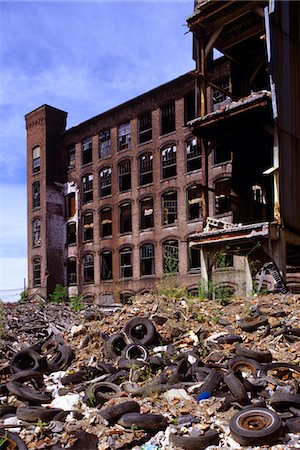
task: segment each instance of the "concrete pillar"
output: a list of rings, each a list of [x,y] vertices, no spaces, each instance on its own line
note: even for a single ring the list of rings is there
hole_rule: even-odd
[[[253,282],[251,273],[250,268],[248,257],[245,257],[245,282],[246,296],[248,297],[252,296],[253,290]]]

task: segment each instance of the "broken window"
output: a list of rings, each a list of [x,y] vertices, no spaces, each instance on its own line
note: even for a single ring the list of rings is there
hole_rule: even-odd
[[[167,179],[176,176],[177,172],[176,163],[176,145],[172,145],[165,148],[161,151],[162,176],[163,179]]]
[[[201,150],[196,138],[192,138],[192,139],[187,140],[185,144],[186,146],[186,164],[187,172],[190,172],[201,169]]]
[[[127,191],[131,189],[131,164],[130,160],[127,160],[120,162],[118,166],[119,176],[119,191],[122,192]]]
[[[231,150],[224,146],[220,145],[216,145],[214,149],[214,165],[223,163],[230,162],[232,158],[232,155]]]
[[[75,169],[75,153],[76,155],[75,149],[75,145],[71,145],[73,146],[68,147],[67,152],[67,164],[68,170],[72,170]]]
[[[200,249],[191,247],[191,248],[188,249],[189,253],[189,270],[196,271],[197,269],[197,271],[201,269],[201,251]]]
[[[100,269],[101,271],[100,276],[101,280],[110,280],[113,278],[112,273],[112,252],[110,251],[103,251],[100,255]]]
[[[169,191],[171,192],[167,192],[162,195],[162,205],[163,219],[162,221],[163,225],[167,225],[177,223],[177,192],[175,191]]]
[[[142,230],[155,227],[154,226],[154,216],[153,203],[153,199],[152,197],[148,197],[143,199],[140,201],[140,229]]]
[[[77,283],[77,269],[76,258],[69,258],[67,261],[67,285],[76,285]]]
[[[230,255],[223,252],[220,252],[216,257],[214,265],[215,268],[218,269],[233,267],[234,266],[234,262],[233,255]]]
[[[152,139],[152,125],[151,110],[140,115],[139,120],[139,143],[143,143],[148,141]]]
[[[229,179],[223,179],[215,182],[215,214],[217,215],[226,213],[231,211],[231,201],[230,197],[231,189],[231,180]]]
[[[92,241],[93,239],[93,229],[94,225],[93,220],[93,213],[91,212],[87,212],[89,213],[84,214],[83,219],[83,240],[86,241]]]
[[[67,245],[76,244],[76,223],[74,222],[69,222],[71,223],[67,223]]]
[[[104,130],[106,131],[101,131],[99,134],[99,158],[102,159],[107,157],[111,155],[111,145],[110,130]]]
[[[120,278],[122,279],[126,278],[130,278],[133,276],[132,257],[132,250],[130,247],[126,247],[122,249],[121,249],[119,253],[120,257]]]
[[[264,189],[263,190],[262,186],[256,184],[252,186],[251,185],[252,196],[252,200],[256,203],[262,205],[266,205],[266,197]]]
[[[39,208],[40,206],[40,183],[39,181],[35,181],[32,185],[32,204],[33,208]]]
[[[131,131],[130,122],[123,124],[118,127],[118,147],[119,151],[128,150],[130,150],[131,146]]]
[[[152,183],[153,181],[153,156],[151,153],[147,153],[142,155],[139,157],[139,182],[140,186],[141,186]]]
[[[83,257],[83,261],[84,279],[84,283],[86,283],[90,284],[94,283],[94,258],[92,254],[87,254]]]
[[[105,197],[111,195],[112,191],[112,171],[110,167],[105,167],[107,168],[102,169],[99,174],[100,178],[100,197]]]
[[[171,275],[172,274],[178,273],[179,269],[179,262],[178,241],[176,240],[168,240],[163,243],[163,272]]]
[[[212,90],[212,94],[213,104],[214,105],[218,104],[228,99],[230,99],[230,97],[225,94],[222,90],[218,90],[217,88],[213,88]],[[229,78],[230,77],[224,77],[214,81],[214,83],[222,89],[227,91],[229,92],[230,85]]]
[[[145,244],[140,247],[140,270],[141,276],[150,275],[154,274],[155,273],[154,268],[154,245],[152,244]]]
[[[131,210],[131,204],[129,203],[124,203],[119,206],[119,230],[121,234],[123,233],[127,233],[132,231]]]
[[[167,103],[161,106],[161,135],[162,135],[175,131],[175,102],[174,100],[172,101]]]
[[[85,165],[92,162],[92,138],[87,138],[89,139],[85,139],[82,143],[82,164]]]
[[[110,207],[106,207],[100,210],[100,237],[102,238],[113,235],[112,234],[112,211]]]
[[[41,165],[40,157],[40,146],[37,146],[33,148],[32,153],[32,167],[33,173],[36,173],[40,171],[40,163]]]
[[[41,285],[41,259],[38,257],[37,257],[33,259],[33,281],[33,286],[36,287]]]
[[[195,96],[195,92],[194,90],[189,92],[184,96],[184,119],[186,125],[189,121],[190,121],[196,117],[196,111]]]
[[[33,220],[32,225],[32,243],[33,247],[38,246],[40,246],[41,242],[41,223],[40,218],[37,218]]]
[[[93,201],[93,176],[92,174],[88,174],[84,176],[83,175],[82,182],[83,202],[83,203],[87,203],[88,202]]]
[[[66,218],[68,219],[74,216],[76,212],[76,211],[75,192],[70,192],[66,197]]]
[[[200,220],[202,217],[202,212],[201,193],[201,189],[199,185],[194,185],[187,189],[187,204],[188,216],[188,220],[196,220],[196,219]]]

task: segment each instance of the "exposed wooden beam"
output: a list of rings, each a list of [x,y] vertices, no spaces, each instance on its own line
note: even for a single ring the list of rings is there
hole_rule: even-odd
[[[222,26],[214,32],[206,46],[205,51],[205,57],[207,57],[213,46],[216,40],[220,34],[223,28],[223,26]]]
[[[227,96],[235,100],[239,99],[238,98],[232,94],[232,93],[225,89],[219,86],[215,83],[211,81],[208,80],[207,82],[208,84],[209,85],[215,89],[219,90],[221,92]]]

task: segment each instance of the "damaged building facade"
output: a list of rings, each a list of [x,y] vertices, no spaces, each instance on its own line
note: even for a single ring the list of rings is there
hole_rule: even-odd
[[[213,284],[213,292],[251,293],[255,276],[260,284],[268,288],[297,289],[300,259],[300,172],[299,123],[299,104],[293,100],[300,95],[296,77],[299,72],[299,31],[298,27],[299,7],[296,2],[280,2],[198,1],[187,24],[193,35],[193,56],[196,62],[195,70],[80,124],[70,129],[66,129],[67,112],[45,105],[26,115],[27,144],[28,228],[28,281],[29,295],[38,294],[45,299],[58,283],[68,286],[69,293],[104,302],[113,298],[123,300],[135,293],[150,291],[166,274],[176,274],[176,278],[192,294]],[[215,58],[216,49],[223,53]]]

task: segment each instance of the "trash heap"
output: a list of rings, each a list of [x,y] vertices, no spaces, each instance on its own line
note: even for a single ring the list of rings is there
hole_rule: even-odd
[[[0,423],[0,448],[10,450],[39,449],[107,450],[122,449],[161,450],[184,449],[188,450],[228,448],[233,449],[268,447],[274,449],[300,448],[300,317],[299,296],[277,294],[249,299],[233,299],[229,302],[201,300],[197,298],[174,298],[148,294],[134,298],[131,305],[118,304],[107,307],[86,304],[85,311],[73,312],[66,304],[60,305],[49,303],[6,304],[3,309],[1,346]]]

